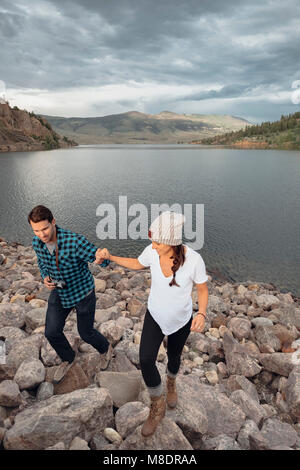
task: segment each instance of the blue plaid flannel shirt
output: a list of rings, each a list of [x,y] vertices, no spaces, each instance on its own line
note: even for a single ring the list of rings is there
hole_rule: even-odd
[[[88,262],[94,262],[97,247],[91,243],[82,235],[61,228],[56,225],[58,250],[58,257],[59,271],[56,265],[56,247],[51,255],[46,245],[36,236],[33,238],[32,245],[36,253],[39,267],[42,278],[49,276],[53,279],[66,281],[66,287],[62,289],[57,289],[63,308],[73,307],[88,294],[95,286],[93,277],[88,267]]]

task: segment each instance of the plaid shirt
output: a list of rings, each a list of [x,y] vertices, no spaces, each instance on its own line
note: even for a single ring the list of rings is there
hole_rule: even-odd
[[[48,276],[56,280],[64,280],[66,283],[66,287],[62,289],[57,289],[63,308],[73,307],[88,294],[94,287],[94,279],[88,267],[88,262],[94,262],[97,247],[91,243],[82,235],[61,228],[56,225],[56,229],[58,249],[58,259],[59,271],[56,265],[56,247],[51,255],[46,245],[36,235],[33,239],[32,246],[36,253],[40,272],[43,279]]]

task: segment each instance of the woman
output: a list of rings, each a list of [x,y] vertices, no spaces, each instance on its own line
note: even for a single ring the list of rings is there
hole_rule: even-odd
[[[200,254],[182,243],[182,227],[185,219],[182,214],[166,211],[156,218],[150,227],[149,234],[152,244],[148,245],[137,259],[113,256],[105,248],[99,252],[96,262],[102,262],[105,258],[127,268],[137,270],[150,266],[151,274],[151,286],[147,309],[144,321],[140,345],[140,359],[141,371],[151,399],[150,413],[142,428],[142,436],[148,436],[152,435],[165,414],[166,404],[163,392],[161,377],[155,364],[159,348],[165,336],[168,336],[167,351],[168,360],[167,369],[167,391],[166,400],[169,407],[174,408],[177,403],[177,397],[175,381],[180,365],[180,360],[183,348],[190,331],[202,332],[204,328],[206,311],[208,299],[207,276],[204,262]],[[198,304],[199,310],[193,319],[193,306],[191,294],[194,281],[196,283],[198,294]]]

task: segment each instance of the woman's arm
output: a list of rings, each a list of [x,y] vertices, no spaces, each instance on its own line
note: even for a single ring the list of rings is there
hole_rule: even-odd
[[[203,331],[205,324],[206,308],[207,308],[209,292],[208,293],[208,288],[206,282],[201,284],[196,284],[198,296],[198,311],[192,322],[191,329],[191,331],[196,331],[200,332]]]
[[[144,269],[145,267],[135,258],[130,258],[115,256],[110,254],[108,250],[105,248],[98,253],[96,253],[96,263],[100,265],[103,261],[103,259],[108,259],[116,263],[121,266],[125,267],[129,269],[136,270]]]

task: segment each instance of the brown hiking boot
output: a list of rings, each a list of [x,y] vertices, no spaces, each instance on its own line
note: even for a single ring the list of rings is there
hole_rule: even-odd
[[[169,408],[175,408],[177,404],[177,400],[176,383],[176,379],[174,378],[172,378],[167,375],[166,386],[167,384],[167,391],[166,400]]]
[[[107,369],[111,360],[114,355],[113,347],[112,346],[110,342],[109,346],[108,351],[105,353],[101,355],[100,364],[100,370],[103,371]]]
[[[166,405],[165,399],[163,393],[161,396],[155,397],[156,396],[151,397],[151,403],[149,415],[146,421],[145,421],[141,430],[142,435],[145,437],[151,436],[155,431],[158,425],[161,421],[165,415]]]
[[[74,360],[71,363],[67,361],[62,362],[57,368],[55,371],[52,382],[55,384],[58,384],[63,380],[67,373],[70,368],[74,365],[77,355],[76,353]]]

